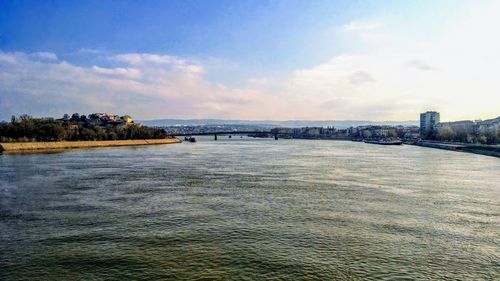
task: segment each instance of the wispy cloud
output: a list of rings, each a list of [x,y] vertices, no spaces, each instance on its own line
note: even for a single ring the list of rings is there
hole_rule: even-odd
[[[334,28],[335,33],[341,37],[348,38],[356,38],[361,40],[365,43],[380,43],[389,39],[390,39],[391,35],[389,31],[384,22],[380,21],[356,20],[358,21],[351,21],[347,23]]]
[[[413,59],[406,62],[406,65],[413,68],[424,71],[428,71],[435,70],[435,68],[429,65],[429,64],[422,60],[417,59]]]
[[[96,74],[113,76],[131,79],[141,79],[142,77],[142,73],[139,69],[131,68],[123,68],[119,67],[115,68],[106,68],[93,65],[92,69]]]
[[[175,56],[166,55],[150,54],[146,54],[131,53],[127,54],[122,54],[113,56],[112,59],[132,65],[152,65],[150,64],[167,65],[172,66],[174,69],[190,73],[198,74],[204,72],[204,67],[199,63],[180,58]]]
[[[366,83],[375,82],[375,79],[368,73],[364,71],[359,71],[352,73],[348,78],[351,84],[356,85],[361,85]]]
[[[413,119],[428,106],[439,107],[450,103],[454,105],[461,104],[460,96],[468,91],[470,83],[463,79],[457,83],[456,77],[464,77],[461,69],[444,70],[429,76],[423,71],[418,75],[408,66],[409,58],[390,55],[358,55],[346,54],[337,56],[326,62],[307,68],[298,69],[289,77],[282,79],[263,76],[245,81],[241,87],[231,87],[204,77],[206,73],[199,71],[189,71],[188,66],[206,67],[200,63],[173,56],[148,54],[124,55],[111,55],[114,67],[97,64],[90,66],[81,66],[62,60],[42,59],[36,54],[0,52],[0,119],[8,119],[11,114],[29,113],[40,116],[58,116],[64,113],[80,112],[84,113],[100,111],[131,114],[140,119],[172,117],[181,118],[293,119],[370,119],[374,120]],[[484,92],[477,92],[476,96],[490,97],[483,105],[480,98],[465,103],[485,108],[499,100],[492,92],[496,88],[491,88]]]
[[[57,55],[51,52],[37,52],[32,54],[33,56],[41,59],[52,60],[58,60],[58,59]]]
[[[443,119],[486,118],[497,115],[500,102],[500,88],[496,71],[500,66],[500,39],[493,35],[500,23],[497,13],[499,5],[495,0],[488,5],[469,3],[476,9],[467,9],[441,28],[440,32],[430,36],[426,28],[416,29],[409,33],[406,26],[398,20],[385,25],[352,23],[345,25],[344,30],[355,34],[341,34],[337,31],[332,35],[349,42],[346,52],[333,52],[329,59],[311,60],[317,63],[287,68],[279,77],[264,73],[252,73],[251,78],[241,78],[245,66],[239,62],[236,68],[230,60],[205,58],[195,59],[166,54],[140,53],[102,53],[98,56],[86,55],[84,65],[77,64],[78,59],[66,61],[67,57],[49,53],[0,52],[0,119],[8,119],[11,114],[58,115],[65,113],[103,111],[131,114],[140,119],[169,117],[176,118],[296,119],[342,119],[405,120],[417,118],[419,112],[430,108],[442,110]],[[380,28],[391,34],[389,43],[367,39],[359,34],[377,34]],[[221,69],[228,77],[225,84],[218,81]]]
[[[341,26],[340,29],[341,32],[358,32],[363,31],[361,32],[371,31],[379,29],[383,26],[382,23],[378,22],[369,22],[351,21]]]
[[[81,48],[76,52],[79,54],[101,54],[106,53],[102,50],[95,49],[89,48]]]
[[[295,108],[300,108],[300,113],[304,116],[317,116],[316,118],[328,119],[332,116],[338,116],[342,119],[371,119],[376,120],[393,119],[398,106],[394,101],[393,92],[386,89],[398,87],[390,73],[378,67],[378,59],[370,56],[354,55],[340,55],[325,63],[310,68],[297,71],[287,82],[288,99],[296,104]],[[398,113],[410,116],[418,111],[419,105],[417,100],[411,107],[403,107],[404,111]],[[380,79],[375,80],[372,75],[373,71]],[[398,69],[393,71],[397,73]]]
[[[141,118],[159,118],[163,117],[198,118],[214,117],[227,118],[236,112],[246,117],[252,116],[258,107],[255,103],[266,98],[262,93],[254,90],[232,88],[206,80],[201,76],[202,72],[197,69],[203,65],[191,64],[187,60],[175,57],[158,55],[116,56],[133,60],[123,60],[123,65],[118,67],[106,67],[95,65],[88,67],[78,66],[65,61],[52,61],[39,60],[36,54],[0,52],[0,119],[7,119],[12,114],[28,113],[36,115],[58,116],[64,113],[104,111],[122,113],[128,113]]]

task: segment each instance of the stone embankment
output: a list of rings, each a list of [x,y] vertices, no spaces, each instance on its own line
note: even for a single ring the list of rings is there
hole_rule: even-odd
[[[148,145],[163,144],[180,143],[181,141],[176,138],[168,138],[164,139],[155,139],[133,140],[120,140],[98,141],[69,141],[47,142],[22,142],[4,143],[0,143],[0,152],[24,152],[33,151],[56,150],[87,148],[107,147],[128,146]]]
[[[442,149],[456,151],[466,152],[496,157],[500,157],[500,145],[486,145],[476,144],[456,143],[452,143],[429,141],[419,141],[421,142],[412,143],[410,144],[426,147]]]

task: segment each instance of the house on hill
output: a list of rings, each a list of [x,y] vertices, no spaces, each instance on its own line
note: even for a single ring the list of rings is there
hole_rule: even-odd
[[[130,123],[134,123],[134,122],[131,116],[127,115],[125,115],[120,118],[120,119],[124,121],[124,123],[128,124]]]

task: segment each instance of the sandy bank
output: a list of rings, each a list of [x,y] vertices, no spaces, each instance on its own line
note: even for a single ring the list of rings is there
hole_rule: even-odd
[[[33,151],[42,150],[62,150],[66,149],[89,148],[104,147],[127,146],[162,144],[180,143],[181,141],[176,138],[169,138],[167,139],[157,139],[135,140],[121,140],[99,141],[71,141],[49,142],[28,142],[6,143],[0,143],[0,151],[11,152]]]

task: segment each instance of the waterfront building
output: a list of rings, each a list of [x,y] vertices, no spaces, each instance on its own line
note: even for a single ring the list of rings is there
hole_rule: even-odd
[[[476,121],[477,126],[478,124],[479,129],[485,129],[496,128],[494,129],[500,128],[500,115],[499,117],[482,121]]]
[[[486,142],[493,142],[500,143],[500,117],[496,118],[482,121],[476,122],[476,126],[475,130],[477,136],[480,141],[484,141],[484,138],[486,138]]]
[[[337,131],[333,126],[329,126],[326,128],[322,128],[321,132],[320,133],[323,138],[331,138],[336,136]]]
[[[448,122],[441,122],[436,125],[437,136],[439,139],[460,141],[463,142],[468,142],[497,143],[500,139],[500,117],[483,121],[479,120],[467,120]]]
[[[420,114],[420,135],[421,137],[425,137],[432,133],[436,131],[436,126],[440,121],[440,116],[439,112],[432,111],[428,111]]]
[[[447,140],[452,139],[463,142],[473,142],[474,138],[477,134],[476,128],[477,128],[476,124],[470,120],[461,120],[463,121],[445,122],[441,122],[436,125],[437,138]]]
[[[127,115],[123,116],[119,119],[123,120],[123,122],[128,124],[129,123],[133,123],[133,121],[132,117],[128,116],[130,115]]]
[[[393,127],[389,126],[375,126],[373,131],[372,132],[373,136],[380,138],[383,138],[391,136],[391,137],[395,135],[395,130]]]

